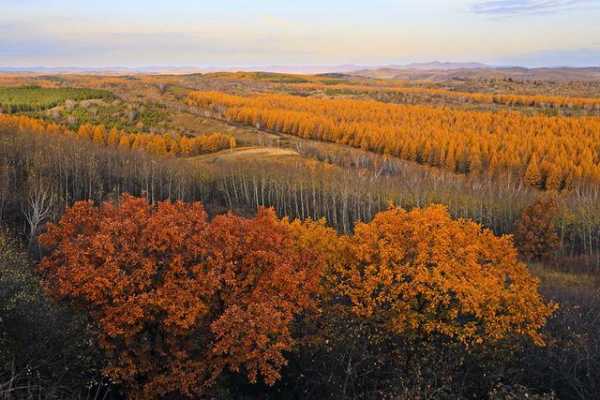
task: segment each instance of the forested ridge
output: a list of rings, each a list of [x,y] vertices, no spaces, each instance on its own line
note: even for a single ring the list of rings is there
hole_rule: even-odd
[[[288,74],[236,72],[238,73],[220,73],[206,74],[211,80],[220,79],[236,82],[242,81],[270,83],[270,91],[304,92],[311,91],[321,91],[331,95],[349,94],[358,95],[371,95],[394,102],[450,104],[461,105],[471,104],[507,106],[517,109],[530,108],[546,111],[552,110],[597,115],[600,111],[600,99],[597,93],[597,81],[573,81],[560,85],[555,82],[534,81],[529,83],[513,79],[509,77],[484,79],[480,81],[456,80],[466,84],[457,86],[457,82],[431,82],[420,80],[414,82],[404,79],[370,79],[359,74],[353,76],[341,74],[303,75]],[[549,94],[549,92],[568,92],[568,94]],[[499,90],[499,86],[504,88]]]
[[[431,99],[451,101],[455,100],[465,104],[471,103],[489,105],[493,104],[514,107],[533,107],[542,109],[565,109],[576,110],[580,108],[592,114],[600,113],[600,99],[591,97],[557,96],[490,93],[469,92],[436,88],[412,86],[373,86],[356,84],[350,85],[336,82],[331,84],[313,83],[302,83],[294,84],[291,88],[315,90],[322,90],[330,93],[335,92],[360,94],[361,93],[380,94],[382,98],[389,98],[393,103],[394,99],[410,101],[414,98],[415,101]]]

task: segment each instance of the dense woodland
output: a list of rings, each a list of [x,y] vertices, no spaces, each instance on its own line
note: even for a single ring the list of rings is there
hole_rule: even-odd
[[[97,120],[68,110],[86,109],[89,99],[67,96],[46,110],[22,109],[0,116],[0,399],[234,398],[429,399],[590,399],[600,390],[600,301],[597,276],[600,265],[600,125],[587,101],[571,104],[583,112],[549,117],[543,107],[571,108],[558,97],[524,101],[529,95],[475,93],[467,102],[511,103],[512,110],[463,110],[453,99],[445,106],[439,100],[456,95],[427,88],[405,88],[436,97],[417,106],[376,101],[368,94],[399,84],[363,78],[240,73],[179,76],[94,77],[78,76],[10,78],[15,86],[82,87],[110,91],[110,113]],[[109,118],[130,115],[133,108],[160,109],[166,119],[147,119],[139,131],[139,115],[112,125]],[[289,89],[303,87],[301,95],[281,94],[282,85]],[[343,86],[339,93],[304,88]],[[348,99],[345,87],[359,87]]]
[[[537,108],[548,111],[559,110],[586,113],[593,115],[600,115],[600,98],[562,96],[551,96],[538,94],[534,95],[471,92],[430,87],[406,86],[349,85],[333,82],[329,84],[317,83],[300,83],[292,87],[301,90],[319,90],[334,94],[366,94],[379,100],[397,103],[415,103],[424,102],[444,104],[460,104],[497,105],[513,107],[522,107]]]
[[[115,128],[108,130],[102,125],[82,124],[76,133],[64,127],[53,123],[49,123],[25,116],[6,116],[0,115],[0,133],[22,133],[44,135],[59,135],[75,137],[82,140],[87,140],[99,145],[128,150],[142,149],[151,154],[162,156],[193,156],[225,149],[230,149],[236,146],[235,138],[230,135],[218,133],[209,134],[196,137],[189,137],[177,135],[167,135],[132,133],[120,131]]]
[[[267,95],[252,97],[242,97],[210,92],[196,92],[189,95],[189,104],[208,108],[228,119],[302,137],[343,144],[447,169],[463,173],[494,172],[498,170],[520,171],[526,182],[532,186],[549,190],[560,190],[591,181],[595,183],[600,179],[600,119],[533,116],[500,112],[492,113],[433,108],[426,106],[392,105],[370,101],[318,99],[281,95]]]

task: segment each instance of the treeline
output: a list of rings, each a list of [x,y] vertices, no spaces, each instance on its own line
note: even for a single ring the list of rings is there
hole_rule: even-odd
[[[217,92],[194,92],[188,96],[187,104],[209,109],[217,115],[230,120],[292,135],[347,145],[466,174],[507,170],[518,174],[531,186],[548,190],[570,189],[581,184],[600,182],[600,118],[586,117],[577,118],[536,116],[527,116],[514,112],[476,112],[426,106],[389,104],[371,101],[309,98],[287,95],[271,94],[243,97]]]
[[[514,232],[515,224],[524,208],[535,202],[540,194],[507,175],[494,178],[466,177],[395,160],[335,161],[340,167],[323,162],[257,161],[242,161],[213,164],[185,159],[157,157],[149,153],[108,147],[68,136],[19,133],[0,135],[0,220],[20,216],[15,223],[28,232],[37,230],[23,219],[23,205],[39,199],[39,189],[48,194],[43,202],[51,205],[52,212],[45,217],[51,220],[74,201],[85,200],[104,201],[126,192],[136,195],[146,195],[152,202],[163,200],[203,201],[211,213],[233,208],[247,215],[260,206],[273,206],[279,214],[304,219],[325,217],[329,223],[341,232],[351,233],[356,221],[370,221],[376,213],[393,204],[409,209],[437,203],[447,205],[452,216],[475,219],[498,234]],[[600,265],[600,192],[580,190],[560,196],[560,211],[555,222],[560,242],[560,255],[579,259],[581,263],[591,267]]]
[[[523,209],[536,201],[540,194],[505,176],[499,176],[494,179],[461,179],[451,174],[424,170],[408,165],[391,165],[397,170],[392,174],[369,173],[363,170],[345,170],[317,163],[312,164],[272,163],[242,161],[221,166],[210,175],[217,177],[218,191],[229,208],[242,209],[249,206],[274,206],[279,215],[288,215],[299,218],[317,218],[324,217],[341,232],[352,232],[355,221],[369,221],[378,212],[393,204],[406,208],[421,207],[436,203],[447,205],[453,217],[473,219],[492,229],[498,234],[513,233]],[[586,270],[596,271],[600,266],[600,193],[596,192],[577,192],[559,197],[559,211],[552,222],[558,236],[560,256],[565,264],[582,267]]]
[[[329,93],[354,94],[369,94],[388,101],[403,102],[413,102],[413,100],[438,101],[443,102],[467,104],[500,105],[512,107],[537,107],[543,109],[582,109],[590,113],[600,113],[600,99],[596,98],[561,96],[531,95],[506,94],[475,92],[464,92],[452,90],[434,88],[393,86],[388,87],[376,85],[356,85],[345,83],[334,83],[330,85],[319,83],[302,83],[289,87],[310,90],[321,90]]]
[[[152,201],[163,199],[175,199],[189,201],[208,199],[210,188],[202,177],[204,171],[193,171],[190,162],[180,158],[158,157],[146,152],[114,148],[95,144],[91,141],[83,141],[70,135],[50,135],[23,131],[19,133],[3,133],[0,138],[0,215],[5,223],[32,236],[45,221],[57,218],[65,208],[79,200],[90,200],[101,201],[113,198],[125,192],[137,195],[147,194]],[[37,213],[31,221],[24,219],[24,212],[33,208],[47,212]]]
[[[236,72],[238,73],[217,73],[204,75],[203,79],[223,79],[256,82],[257,83],[265,82],[274,83],[270,87],[256,86],[257,90],[281,90],[298,92],[319,91],[333,95],[366,95],[389,102],[416,103],[430,102],[440,104],[464,104],[497,105],[512,107],[535,108],[546,110],[582,111],[588,114],[600,114],[600,97],[585,97],[581,95],[562,95],[498,93],[489,92],[494,88],[480,88],[480,92],[421,86],[409,86],[410,82],[386,79],[369,79],[341,74],[305,75],[270,73]],[[583,82],[569,82],[570,86],[577,87],[586,84]],[[245,84],[251,87],[251,82]],[[582,88],[578,90],[583,93]]]
[[[0,110],[9,113],[23,112],[40,111],[55,107],[63,103],[68,100],[107,99],[115,97],[111,92],[104,90],[81,88],[44,88],[36,86],[26,86],[24,87],[10,87],[0,88]]]
[[[102,125],[82,124],[76,133],[61,125],[25,116],[0,115],[0,134],[4,132],[16,133],[23,132],[35,133],[45,135],[59,135],[74,136],[80,139],[94,142],[99,145],[115,148],[138,150],[143,150],[158,156],[173,156],[188,157],[236,147],[235,138],[229,134],[215,133],[194,137],[189,137],[181,135],[167,135],[140,133],[132,133],[114,128],[108,130]]]

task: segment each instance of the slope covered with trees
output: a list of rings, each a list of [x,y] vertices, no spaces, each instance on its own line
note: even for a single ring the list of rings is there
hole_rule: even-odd
[[[353,157],[346,162],[340,154],[335,165],[311,160],[235,160],[216,163],[182,157],[164,157],[123,147],[115,147],[80,139],[76,135],[44,134],[24,129],[18,132],[6,131],[0,135],[0,218],[4,220],[22,220],[22,204],[39,192],[49,192],[54,210],[61,210],[78,200],[102,201],[125,192],[137,195],[146,195],[153,201],[166,199],[205,202],[212,210],[235,209],[248,213],[260,206],[274,207],[278,214],[305,219],[309,217],[316,219],[323,217],[340,232],[350,233],[356,221],[370,221],[377,212],[386,208],[390,202],[405,208],[421,207],[437,203],[446,204],[453,216],[474,219],[498,233],[512,233],[522,210],[536,200],[538,192],[508,178],[487,179],[477,176],[465,177],[396,160],[362,159],[366,166],[358,167]],[[559,238],[561,256],[584,257],[592,264],[597,264],[600,246],[600,204],[597,191],[564,193],[559,200],[560,210],[554,221]]]
[[[76,133],[63,126],[24,116],[0,115],[0,134],[7,132],[14,133],[24,132],[45,135],[56,135],[73,136],[83,140],[91,141],[99,145],[115,148],[136,150],[140,149],[159,156],[175,156],[188,157],[236,147],[235,138],[227,134],[217,133],[193,137],[138,133],[131,133],[113,128],[108,130],[102,125],[95,125],[87,124],[81,125]]]
[[[519,108],[523,107],[536,108],[542,110],[569,110],[576,111],[581,110],[585,113],[596,115],[600,114],[600,99],[591,97],[510,94],[498,93],[470,92],[437,88],[413,86],[389,85],[384,86],[372,85],[350,84],[341,82],[329,84],[317,83],[301,83],[285,86],[291,90],[295,89],[308,90],[320,90],[330,94],[366,94],[378,99],[390,102],[407,103],[435,103],[463,105],[467,104],[496,105]]]
[[[588,117],[575,118],[538,116],[527,116],[513,112],[476,112],[416,105],[400,105],[358,100],[308,98],[295,96],[271,94],[241,97],[217,92],[196,92],[188,95],[188,104],[208,109],[228,120],[302,137],[347,145],[458,172],[471,174],[484,172],[491,174],[502,170],[516,173],[532,186],[549,190],[569,189],[576,185],[600,182],[600,118]]]

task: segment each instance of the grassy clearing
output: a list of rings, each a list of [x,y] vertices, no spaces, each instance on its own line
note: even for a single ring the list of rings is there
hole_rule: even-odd
[[[568,272],[560,269],[560,267],[554,267],[549,265],[537,264],[531,264],[528,269],[540,279],[542,286],[551,287],[585,288],[592,288],[597,287],[598,282],[598,278],[594,275],[583,273]]]
[[[192,160],[210,163],[220,162],[259,161],[279,161],[300,159],[300,155],[296,152],[290,149],[269,147],[242,147],[199,156],[192,158]]]
[[[181,133],[187,134],[195,136],[217,132],[226,133],[234,136],[237,142],[240,147],[249,146],[261,146],[272,147],[282,145],[280,136],[255,129],[251,127],[232,125],[222,121],[206,117],[196,114],[181,112],[171,113],[172,119],[170,123],[171,129],[177,130]]]

